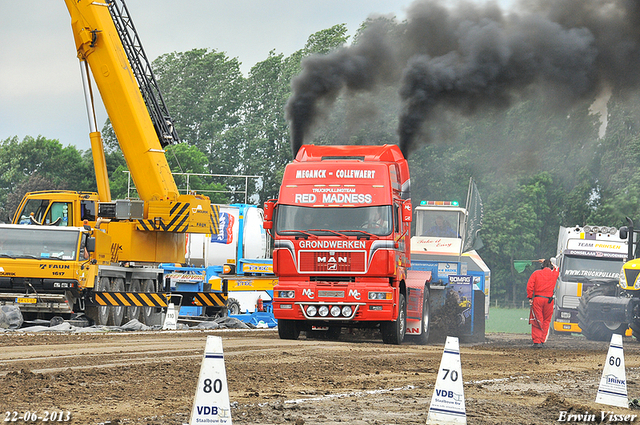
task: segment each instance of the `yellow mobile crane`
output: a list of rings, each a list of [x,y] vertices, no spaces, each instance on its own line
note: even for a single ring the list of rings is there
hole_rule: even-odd
[[[190,233],[218,234],[218,208],[211,205],[208,197],[191,194],[180,194],[169,168],[163,147],[179,140],[134,27],[124,0],[65,0],[71,19],[71,25],[79,59],[89,119],[91,145],[97,183],[98,193],[65,191],[33,192],[26,195],[16,211],[12,224],[0,226],[0,304],[17,303],[23,313],[40,317],[84,314],[96,324],[120,325],[125,319],[137,318],[148,324],[157,324],[161,307],[166,306],[167,298],[161,263],[185,263],[185,234]],[[140,197],[139,200],[111,200],[102,138],[97,130],[90,73],[94,78]],[[187,294],[186,303],[223,308],[227,297],[220,288],[219,293]]]

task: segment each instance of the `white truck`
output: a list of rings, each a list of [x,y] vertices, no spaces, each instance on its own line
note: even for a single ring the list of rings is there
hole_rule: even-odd
[[[271,313],[271,304],[273,296],[273,288],[278,281],[273,272],[273,262],[270,255],[269,238],[263,227],[263,210],[254,205],[242,204],[233,204],[229,205],[220,205],[220,234],[214,235],[190,234],[186,246],[185,258],[191,266],[207,269],[207,282],[212,288],[228,290],[227,310],[229,315],[245,321],[262,320],[272,327],[276,325]],[[183,306],[180,315],[200,315],[201,311],[194,307]],[[178,287],[189,285],[188,278],[182,282],[176,281]],[[249,317],[255,313],[266,313],[257,316]]]
[[[491,271],[473,247],[472,238],[479,228],[479,217],[470,217],[469,208],[464,208],[454,201],[422,201],[414,210],[415,235],[411,239],[411,269],[431,272],[430,295],[431,323],[435,325],[439,324],[447,329],[434,329],[434,333],[443,332],[449,333],[453,332],[467,341],[483,341],[485,334],[485,321],[488,316]],[[457,329],[452,329],[444,323],[451,319],[451,307],[447,300],[453,293],[461,309]],[[467,205],[474,204],[467,199]]]
[[[616,227],[598,226],[576,226],[570,228],[560,227],[558,239],[556,261],[560,271],[555,291],[555,303],[552,330],[559,333],[581,333],[590,334],[603,332],[625,332],[626,326],[619,323],[595,322],[585,322],[588,329],[580,329],[578,318],[578,307],[582,296],[595,284],[610,281],[618,281],[621,269],[626,259],[628,251],[627,241],[620,238],[619,231]],[[607,327],[607,329],[594,329],[598,328]]]

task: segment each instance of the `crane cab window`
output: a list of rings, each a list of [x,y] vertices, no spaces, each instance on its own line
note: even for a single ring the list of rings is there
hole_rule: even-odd
[[[68,202],[53,202],[46,200],[30,199],[25,205],[19,216],[19,224],[53,225],[58,226],[68,226],[72,225],[72,203]]]
[[[82,200],[80,205],[81,213],[81,220],[96,221],[96,206],[95,201]]]
[[[43,224],[50,225],[67,226],[71,225],[71,218],[72,204],[65,202],[53,202],[46,216],[45,221]]]

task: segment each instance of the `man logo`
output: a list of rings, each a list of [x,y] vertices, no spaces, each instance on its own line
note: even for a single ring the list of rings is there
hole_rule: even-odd
[[[320,263],[342,263],[346,264],[348,261],[348,257],[346,256],[337,256],[337,260],[335,256],[332,256],[327,259],[327,257],[317,257],[317,262]]]

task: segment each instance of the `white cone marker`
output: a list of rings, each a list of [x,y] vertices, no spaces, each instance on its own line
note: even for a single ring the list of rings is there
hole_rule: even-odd
[[[430,404],[426,424],[467,424],[466,415],[459,345],[459,341],[457,337],[447,337],[443,354],[433,394]]]
[[[628,400],[625,367],[623,349],[622,335],[618,334],[613,334],[611,340],[595,402],[597,403],[621,407],[628,408]]]
[[[174,303],[169,303],[167,309],[165,320],[162,329],[165,330],[177,330],[177,314]]]
[[[194,403],[189,423],[191,425],[213,424],[232,425],[230,406],[222,343],[222,338],[215,336],[208,336],[203,357]]]

